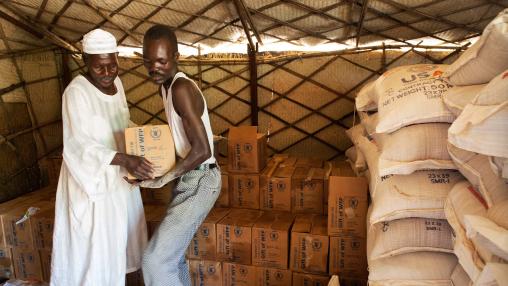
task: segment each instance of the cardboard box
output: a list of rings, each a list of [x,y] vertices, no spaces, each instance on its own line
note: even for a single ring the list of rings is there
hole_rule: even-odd
[[[293,272],[293,282],[292,286],[327,286],[330,279],[330,276],[318,275],[307,274],[303,273]]]
[[[21,249],[14,248],[12,251],[12,259],[14,266],[14,271],[16,279],[36,279],[43,280],[43,275],[40,255],[38,250],[34,249]]]
[[[220,166],[221,170],[221,191],[219,196],[216,202],[215,203],[215,207],[229,207],[230,205],[229,190],[229,180],[227,168],[227,165],[222,165]]]
[[[1,214],[2,226],[4,231],[5,245],[7,247],[15,247],[19,249],[30,249],[34,248],[33,238],[31,228],[31,220],[28,219],[20,223],[16,223],[22,218],[24,213],[27,210],[24,208],[19,208],[7,213]]]
[[[328,261],[329,239],[327,232],[327,221],[326,217],[317,215],[300,215],[296,217],[292,230],[291,237],[290,266],[291,270],[300,272],[320,274],[328,274]]]
[[[367,286],[368,284],[368,279],[366,278],[361,279],[357,278],[340,277],[339,279],[340,283],[340,286]]]
[[[329,177],[331,176],[342,177],[357,177],[350,165],[346,162],[345,161],[342,161],[338,162],[326,162],[325,165],[325,172],[324,193],[324,197],[326,202],[328,201],[329,193],[328,188],[329,190]]]
[[[301,213],[318,214],[322,215],[324,212],[323,201],[324,193],[324,184],[325,170],[322,168],[315,168],[300,167],[296,168],[292,178],[292,213]]]
[[[252,228],[256,220],[262,215],[261,211],[242,209],[232,209],[217,225],[217,259],[220,261],[227,261],[249,265],[251,264],[252,244]]]
[[[172,201],[173,197],[173,191],[176,181],[173,181],[160,188],[141,188],[142,199],[144,204],[158,205],[162,205],[166,206]]]
[[[224,208],[213,208],[210,212],[201,225],[198,229],[191,242],[188,249],[187,256],[190,259],[216,260],[217,245],[216,242],[217,237],[216,224],[223,218],[227,215],[230,209]]]
[[[305,158],[301,157],[303,158],[298,158],[296,163],[295,166],[298,167],[317,168],[322,168],[324,165],[324,161],[318,158],[304,157]]]
[[[35,247],[37,249],[44,250],[42,249],[50,250],[52,249],[54,221],[54,210],[55,209],[51,208],[47,210],[40,212],[36,214],[30,218],[31,222],[32,233],[34,241]]]
[[[329,275],[337,274],[341,277],[362,277],[366,278],[368,276],[367,267],[366,239],[364,238],[349,236],[343,236],[337,237],[331,236],[330,241],[329,268]]]
[[[155,171],[153,176],[158,177],[163,175],[173,168],[176,162],[175,146],[170,129],[168,125],[146,125],[144,126],[134,127],[125,129],[125,135],[126,153],[143,157],[150,161],[153,165]],[[135,178],[130,173],[128,178]]]
[[[192,286],[199,286],[203,285],[210,286],[223,286],[222,277],[222,267],[221,262],[200,260],[189,260],[189,267],[192,284]]]
[[[348,177],[330,176],[329,181],[329,200],[328,223],[328,234],[332,236],[351,235],[366,238],[366,219],[368,204],[367,198],[368,188],[368,183],[366,179],[362,177]]]
[[[13,268],[11,257],[11,249],[9,248],[0,248],[0,278],[10,278],[12,277],[14,273]]]
[[[252,229],[252,264],[257,266],[270,267],[284,269],[288,269],[289,237],[294,218],[293,214],[281,212],[265,212],[262,216],[258,218]]]
[[[257,133],[257,126],[242,126],[240,127],[232,127],[229,129],[228,142],[228,169],[230,173],[258,173],[265,167],[267,158],[267,140],[265,135]]]
[[[142,275],[142,271],[140,270],[137,271],[129,273],[126,274],[126,286],[144,286],[143,276]]]
[[[260,197],[260,192],[259,188],[260,178],[258,174],[231,174],[230,172],[229,176],[230,200],[230,204],[232,207],[243,208],[255,209],[259,209]]]
[[[291,211],[291,178],[296,167],[282,165],[281,162],[271,161],[263,171],[260,177],[260,207],[262,210],[275,211]]]
[[[271,268],[260,267],[256,267],[256,282],[255,286],[290,286],[292,283],[292,273],[290,270],[286,270]]]
[[[41,259],[41,266],[43,278],[44,281],[49,282],[50,282],[51,272],[51,259],[52,251],[50,250],[39,250],[39,254]]]
[[[256,279],[256,266],[244,265],[224,262],[223,265],[223,286],[254,286]]]
[[[167,206],[159,205],[145,205],[144,207],[145,215],[145,219],[147,224],[147,228],[148,238],[151,238],[153,234],[154,234],[162,220],[166,214],[167,210]]]

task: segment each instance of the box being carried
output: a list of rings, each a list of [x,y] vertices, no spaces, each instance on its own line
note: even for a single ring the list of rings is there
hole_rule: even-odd
[[[175,147],[171,132],[168,125],[155,125],[153,126],[147,125],[138,127],[126,128],[125,131],[126,154],[141,156],[145,158],[152,163],[155,170],[154,175],[156,177],[160,177],[172,169],[176,162]],[[129,174],[129,179],[134,179],[135,177]]]

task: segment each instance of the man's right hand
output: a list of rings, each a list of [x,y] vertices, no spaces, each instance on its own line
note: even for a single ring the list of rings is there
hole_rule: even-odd
[[[118,165],[124,167],[132,175],[138,179],[143,180],[153,179],[153,172],[154,174],[153,164],[145,158],[138,156],[125,154],[121,153],[117,153],[111,163],[113,165]]]

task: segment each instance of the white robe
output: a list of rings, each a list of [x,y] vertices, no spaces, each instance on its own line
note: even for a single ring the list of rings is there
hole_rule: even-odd
[[[99,286],[125,286],[125,273],[134,271],[140,268],[142,254],[147,242],[147,230],[139,187],[133,187],[122,179],[126,174],[125,169],[109,164],[117,152],[125,150],[123,132],[129,123],[129,112],[122,83],[119,78],[114,79],[118,92],[113,96],[103,94],[84,77],[80,75],[73,79],[63,94],[62,103],[63,138],[64,143],[63,160],[57,191],[53,240],[51,286],[83,286],[88,285]]]

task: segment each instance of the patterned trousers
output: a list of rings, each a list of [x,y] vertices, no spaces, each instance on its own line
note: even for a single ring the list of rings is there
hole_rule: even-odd
[[[153,235],[144,254],[142,267],[145,285],[150,286],[187,286],[191,285],[189,269],[185,259],[185,254],[191,240],[199,227],[213,206],[220,192],[221,186],[221,177],[219,168],[209,169],[197,170],[190,171],[180,178],[173,192],[174,196],[172,201],[169,205],[165,216],[160,225]]]

